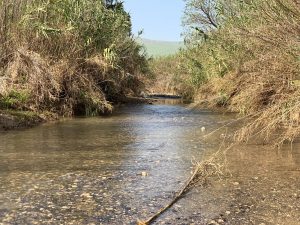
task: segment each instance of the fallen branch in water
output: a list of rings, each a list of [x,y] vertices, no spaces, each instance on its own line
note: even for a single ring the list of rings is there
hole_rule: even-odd
[[[175,204],[182,196],[183,195],[189,190],[191,183],[193,183],[194,180],[198,174],[199,170],[200,170],[201,166],[197,165],[192,175],[188,181],[181,190],[181,191],[178,192],[170,203],[163,208],[161,209],[154,215],[146,221],[139,221],[138,219],[138,225],[148,225],[150,224],[161,215]]]
[[[197,184],[201,183],[202,181],[201,185],[203,185],[208,177],[212,176],[213,175],[220,174],[222,173],[220,168],[221,168],[220,164],[216,163],[217,159],[223,158],[220,156],[225,156],[226,152],[231,148],[234,146],[232,145],[225,149],[221,149],[221,148],[207,160],[200,163],[196,163],[195,169],[194,170],[191,176],[187,181],[180,191],[177,193],[169,204],[162,208],[155,214],[147,220],[146,221],[142,221],[138,220],[137,225],[149,225],[151,224],[159,217],[169,209],[181,198]]]

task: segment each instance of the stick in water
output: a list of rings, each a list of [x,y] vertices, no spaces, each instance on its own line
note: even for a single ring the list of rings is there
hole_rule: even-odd
[[[195,169],[191,177],[190,178],[183,187],[175,196],[173,200],[166,206],[163,208],[162,208],[154,215],[146,221],[142,221],[138,220],[138,225],[149,225],[153,223],[156,219],[170,208],[188,191],[191,185],[197,176],[204,166],[204,164],[198,164]]]
[[[160,209],[157,213],[147,220],[146,221],[142,221],[138,220],[137,225],[149,225],[153,223],[156,219],[164,213],[176,203],[183,195],[189,191],[191,187],[200,181],[200,178],[202,178],[202,181],[205,181],[207,177],[208,177],[213,174],[218,173],[218,171],[213,171],[209,172],[209,166],[213,166],[217,165],[213,162],[222,155],[225,155],[228,150],[232,148],[234,144],[231,145],[225,149],[221,149],[224,142],[221,145],[219,150],[211,156],[208,160],[204,161],[201,163],[197,163],[195,168],[194,171],[181,190],[176,194],[171,202],[163,208]]]

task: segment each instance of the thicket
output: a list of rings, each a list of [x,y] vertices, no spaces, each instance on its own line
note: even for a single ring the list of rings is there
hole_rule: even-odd
[[[154,58],[149,61],[149,66],[151,73],[150,79],[146,82],[148,91],[154,93],[160,93],[178,95],[182,96],[185,100],[192,100],[195,93],[194,94],[195,89],[193,84],[190,79],[186,71],[184,57],[181,50],[178,53],[174,55],[164,56]]]
[[[131,33],[131,24],[130,15],[125,11],[122,3],[117,1],[89,0],[66,0],[60,1],[38,0],[0,0],[0,108],[17,109],[35,111],[51,111],[63,115],[85,114],[89,115],[101,113],[111,110],[111,104],[107,101],[117,101],[121,96],[138,93],[142,87],[141,77],[148,70],[147,60],[142,47],[136,42]]]
[[[299,0],[186,0],[186,9],[184,23],[187,29],[185,40],[187,47],[185,58],[189,66],[188,75],[194,81],[194,85],[198,90],[198,101],[205,101],[211,106],[224,106],[230,110],[239,112],[247,118],[245,125],[236,135],[237,141],[245,141],[252,137],[260,137],[275,144],[280,144],[287,140],[291,140],[300,135],[299,119],[300,115],[300,6]]]

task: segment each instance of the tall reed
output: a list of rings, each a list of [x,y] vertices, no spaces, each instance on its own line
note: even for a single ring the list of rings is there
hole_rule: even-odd
[[[299,116],[300,106],[299,97],[300,63],[299,59],[300,51],[300,6],[297,0],[263,0],[239,1],[235,0],[227,1],[219,0],[215,1],[203,0],[188,0],[187,5],[185,22],[189,30],[186,39],[189,49],[186,53],[186,58],[191,68],[190,76],[206,81],[199,92],[199,99],[209,98],[212,106],[225,106],[230,109],[253,117],[236,136],[237,140],[244,141],[253,136],[269,140],[275,132],[277,138],[273,142],[279,144],[286,140],[291,140],[300,133],[299,126]],[[202,22],[210,23],[209,17],[216,22],[217,26],[208,25]]]
[[[32,110],[51,110],[63,114],[73,114],[77,112],[100,112],[110,107],[106,100],[116,101],[121,96],[130,93],[138,93],[143,86],[139,79],[147,71],[147,60],[141,46],[136,42],[131,34],[131,25],[130,16],[124,9],[122,3],[118,2],[112,6],[101,0],[86,0],[82,1],[74,0],[57,1],[39,0],[0,0],[0,40],[1,66],[0,72],[2,87],[0,91],[0,100],[6,97],[13,91],[28,93],[28,101],[20,107]]]

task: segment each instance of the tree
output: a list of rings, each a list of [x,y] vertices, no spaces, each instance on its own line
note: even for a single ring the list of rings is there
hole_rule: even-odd
[[[106,8],[112,10],[123,10],[123,2],[119,2],[118,0],[105,0],[104,3]]]
[[[184,24],[190,27],[197,27],[197,29],[206,32],[211,30],[216,29],[219,27],[219,20],[217,10],[217,0],[186,0],[186,6],[185,13]]]

